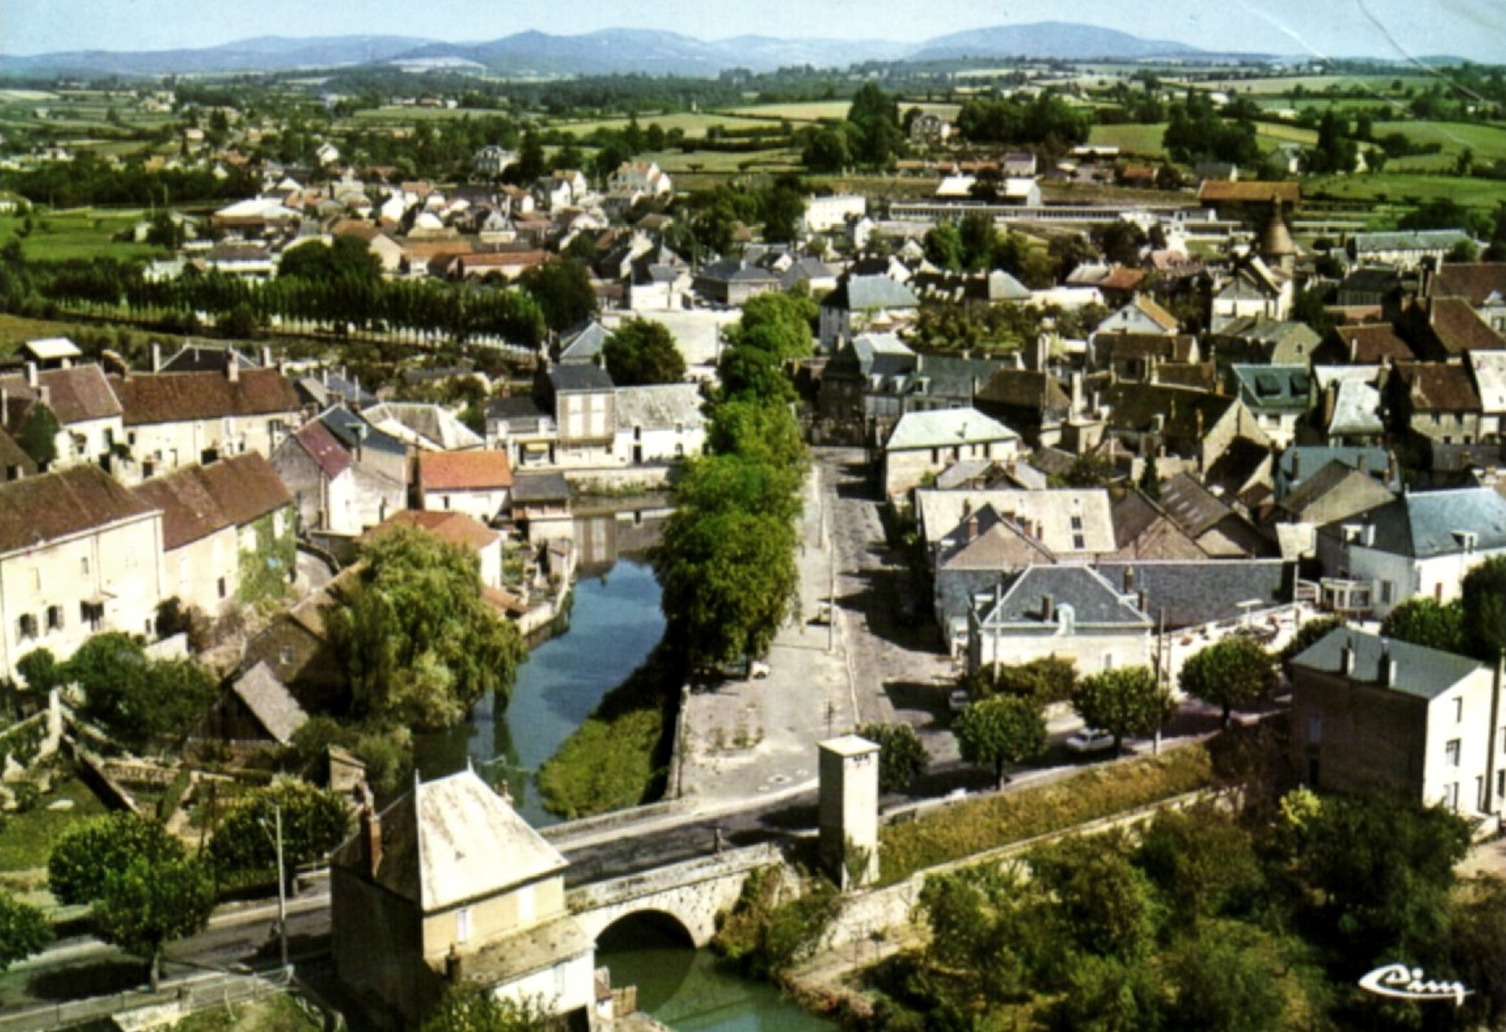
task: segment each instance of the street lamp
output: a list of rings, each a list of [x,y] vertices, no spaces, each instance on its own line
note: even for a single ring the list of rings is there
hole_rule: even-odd
[[[282,968],[286,971],[289,967],[285,873],[282,835],[281,806],[274,806],[275,835],[273,842],[276,851],[278,894],[278,926],[280,941],[280,954]],[[262,820],[260,825],[265,833],[268,829]]]

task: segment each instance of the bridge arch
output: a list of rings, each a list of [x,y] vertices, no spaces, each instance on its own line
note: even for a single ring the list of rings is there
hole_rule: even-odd
[[[692,948],[696,946],[694,934],[681,917],[664,909],[650,906],[623,912],[597,934],[597,946],[601,948],[619,939],[631,941],[633,930],[646,925],[657,932],[660,938]]]

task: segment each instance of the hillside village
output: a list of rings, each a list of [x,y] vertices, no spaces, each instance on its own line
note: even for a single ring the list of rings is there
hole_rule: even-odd
[[[1290,789],[1373,794],[1466,817],[1476,841],[1498,835],[1506,804],[1499,618],[1506,573],[1506,254],[1470,211],[1455,225],[1374,227],[1361,210],[1305,193],[1324,156],[1278,149],[1251,161],[1140,161],[1107,144],[968,139],[969,119],[916,108],[875,175],[817,184],[753,174],[692,191],[643,147],[544,155],[537,141],[476,146],[462,175],[419,179],[328,132],[285,161],[257,148],[286,125],[216,105],[140,170],[213,180],[212,203],[144,212],[112,245],[154,244],[150,259],[48,264],[18,241],[2,258],[16,286],[0,299],[22,325],[78,318],[81,331],[0,343],[0,641],[5,809],[22,813],[76,771],[116,809],[160,814],[179,842],[203,844],[218,803],[297,775],[338,800],[337,836],[302,861],[328,866],[337,985],[395,1027],[419,1027],[448,983],[471,982],[527,998],[552,987],[554,1008],[598,1028],[630,1005],[597,966],[563,873],[571,862],[472,769],[429,780],[411,774],[411,740],[365,734],[380,688],[403,730],[445,725],[492,691],[503,706],[523,650],[567,627],[570,587],[588,560],[574,517],[620,502],[710,508],[695,471],[746,448],[759,431],[717,423],[728,406],[754,401],[799,425],[794,501],[778,546],[801,581],[775,591],[773,626],[743,627],[729,606],[727,648],[685,649],[683,706],[713,707],[690,690],[801,694],[805,675],[772,643],[781,631],[834,624],[855,680],[889,643],[930,675],[919,702],[853,703],[850,724],[809,738],[906,721],[957,765],[1006,771],[1003,753],[978,756],[964,728],[1016,673],[1066,667],[1073,685],[1143,669],[1153,697],[1141,718],[1098,723],[1071,692],[1034,702],[1040,742],[1006,765],[1019,775],[1066,751],[1159,754],[1162,730],[1221,710],[1220,731],[1285,728],[1262,746]],[[465,611],[467,640],[445,667],[391,670],[376,632],[349,628],[405,550],[458,577],[428,595]],[[105,642],[126,638],[142,670],[185,663],[195,686],[130,724],[87,688]],[[1199,690],[1203,655],[1231,641],[1254,650],[1270,681],[1248,695]],[[872,603],[836,591],[840,548],[883,553],[898,588]],[[859,503],[879,531],[836,545],[834,468],[862,467]],[[52,143],[3,160],[19,177],[81,159]],[[7,192],[4,219],[46,219],[44,202]],[[390,100],[417,111],[454,109],[444,92]],[[141,109],[181,110],[167,86],[138,92]],[[1369,147],[1349,148],[1344,176],[1363,176]],[[463,670],[468,646],[508,674]],[[798,347],[766,346],[794,318]]]

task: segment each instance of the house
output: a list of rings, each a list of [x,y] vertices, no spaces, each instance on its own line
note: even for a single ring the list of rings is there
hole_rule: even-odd
[[[225,231],[246,239],[277,233],[297,225],[301,218],[299,213],[285,206],[281,197],[258,197],[234,203],[213,213],[210,222],[212,228]]]
[[[558,435],[552,414],[544,409],[533,396],[524,395],[493,399],[485,408],[486,447],[505,450],[514,469],[519,470],[533,466],[553,465]]]
[[[1160,506],[1198,545],[1206,554],[1215,558],[1265,556],[1273,554],[1274,546],[1248,518],[1185,472],[1170,479],[1163,485]]]
[[[1481,402],[1481,439],[1499,440],[1506,415],[1506,351],[1471,351],[1466,358]]]
[[[1397,366],[1387,385],[1391,404],[1392,427],[1395,432],[1411,434],[1422,439],[1447,444],[1469,444],[1480,440],[1484,423],[1482,403],[1468,366],[1457,364],[1422,363],[1402,363]]]
[[[612,465],[618,423],[616,416],[616,390],[607,372],[593,365],[559,365],[539,374],[535,381],[535,396],[542,408],[553,413],[558,436],[553,459],[556,465],[580,467]]]
[[[81,465],[61,471],[0,483],[0,675],[14,679],[19,658],[42,646],[60,660],[68,658],[92,634],[109,629],[152,637],[158,605],[169,593],[164,590],[162,513],[127,490],[95,465]]]
[[[472,167],[475,172],[484,176],[499,176],[508,168],[517,163],[518,153],[494,144],[481,147],[473,156]]]
[[[1276,365],[1311,365],[1322,340],[1307,324],[1288,320],[1275,320],[1262,315],[1252,315],[1236,319],[1224,325],[1220,331],[1210,337],[1210,351],[1215,351],[1221,360]]]
[[[17,437],[36,405],[51,411],[58,427],[53,441],[55,456],[50,468],[60,469],[82,464],[99,464],[107,466],[116,458],[116,447],[126,441],[122,406],[100,366],[93,364],[51,369],[39,369],[35,363],[28,363],[24,375],[0,375],[0,428]]]
[[[120,402],[127,447],[148,478],[156,472],[253,451],[267,458],[290,429],[302,423],[302,404],[292,383],[276,369],[242,369],[237,361],[229,361],[225,372],[133,374],[110,378],[110,384]]]
[[[1253,611],[1270,610],[1292,604],[1296,582],[1294,564],[1277,557],[1248,559],[1214,558],[1178,560],[1105,560],[1095,566],[1111,584],[1136,597],[1139,608],[1169,632],[1208,627],[1238,619]]]
[[[620,464],[662,463],[700,455],[704,447],[706,420],[702,410],[704,399],[697,384],[647,384],[615,389],[615,406],[616,430],[612,452]]]
[[[823,369],[818,397],[819,416],[849,431],[870,427],[883,417],[891,424],[902,414],[899,397],[902,386],[910,380],[919,364],[917,354],[894,333],[878,334],[864,333],[840,344]],[[858,439],[868,439],[866,433]]]
[[[513,475],[506,453],[501,451],[479,450],[463,452],[426,452],[419,455],[417,461],[418,506],[424,510],[466,513],[487,524],[497,521],[508,508]]]
[[[1120,382],[1100,393],[1100,400],[1110,408],[1105,432],[1142,456],[1160,452],[1203,470],[1209,469],[1237,439],[1245,439],[1267,448],[1270,442],[1247,407],[1236,397],[1164,384],[1133,384]]]
[[[266,598],[279,598],[296,575],[294,499],[268,461],[256,453],[224,458],[208,465],[187,467],[146,481],[131,490],[138,500],[162,512],[163,598],[173,597],[215,618],[236,603],[249,605]]]
[[[351,997],[361,1001],[378,1027],[416,1027],[438,999],[446,983],[478,985],[510,1000],[542,999],[552,1013],[578,1016],[582,1028],[595,1003],[594,944],[566,909],[563,873],[568,864],[556,849],[522,820],[505,798],[469,769],[444,778],[420,783],[378,814],[367,807],[356,833],[331,855],[331,948],[338,977]]]
[[[1466,299],[1454,297],[1434,297],[1421,300],[1404,311],[1398,321],[1399,332],[1407,339],[1419,357],[1434,361],[1459,361],[1473,350],[1500,350],[1506,347],[1506,338],[1491,327]]]
[[[1156,368],[1163,364],[1197,363],[1201,356],[1196,336],[1189,334],[1166,335],[1158,333],[1118,332],[1093,336],[1089,346],[1088,365],[1093,371],[1111,371],[1118,378],[1155,382]]]
[[[321,537],[353,537],[406,506],[409,475],[407,448],[401,441],[375,428],[350,410],[335,406],[285,439],[273,453],[270,463],[295,497],[301,529]]]
[[[12,481],[36,475],[39,471],[36,463],[4,428],[3,413],[0,413],[0,483]]]
[[[975,392],[973,403],[978,410],[1017,430],[1024,440],[1034,447],[1053,446],[1061,442],[1063,427],[1073,414],[1075,407],[1073,397],[1064,391],[1053,375],[1044,370],[1002,368],[998,370]]]
[[[363,535],[363,542],[373,540],[400,526],[416,527],[477,555],[481,585],[487,588],[498,589],[502,586],[503,536],[464,512],[454,511],[404,510],[395,513],[386,520]]]
[[[778,274],[740,259],[723,259],[706,265],[694,274],[693,289],[705,300],[717,304],[740,306],[759,294],[780,291],[782,284]]]
[[[841,343],[850,342],[855,335],[882,322],[908,321],[920,304],[915,294],[907,285],[885,275],[862,275],[851,272],[820,302],[819,333],[821,351],[832,354]]]
[[[1302,486],[1308,478],[1329,464],[1336,462],[1345,467],[1365,474],[1375,480],[1393,494],[1401,493],[1403,486],[1400,468],[1394,453],[1378,446],[1293,446],[1284,450],[1278,458],[1273,473],[1273,491],[1275,499],[1279,501]]]
[[[1377,478],[1338,459],[1333,459],[1324,464],[1273,504],[1272,517],[1283,522],[1314,527],[1350,518],[1391,501],[1396,494]]]
[[[1234,364],[1230,369],[1240,400],[1255,418],[1257,425],[1274,447],[1284,448],[1293,443],[1299,424],[1308,412],[1311,404],[1312,380],[1308,365],[1250,365]]]
[[[1425,294],[1430,297],[1454,297],[1464,299],[1495,332],[1506,334],[1506,262],[1458,263],[1449,262],[1442,265],[1426,280]]]
[[[1131,490],[1112,504],[1112,517],[1116,548],[1114,552],[1101,558],[1107,561],[1120,560],[1168,560],[1191,561],[1206,559],[1210,556],[1198,543],[1196,539],[1157,502],[1152,500],[1139,490]]]
[[[1460,229],[1436,229],[1382,232],[1364,232],[1353,234],[1347,245],[1348,253],[1355,262],[1364,265],[1387,266],[1404,270],[1416,270],[1427,258],[1440,265],[1448,253],[1461,244],[1475,246],[1476,242],[1470,234]]]
[[[1319,528],[1318,553],[1325,577],[1320,583],[1323,604],[1337,613],[1383,619],[1394,607],[1414,597],[1427,596],[1445,604],[1458,596],[1461,582],[1470,569],[1492,556],[1506,552],[1506,499],[1489,487],[1471,487],[1450,490],[1406,493],[1381,506]]]
[[[560,539],[572,539],[574,534],[570,488],[563,474],[556,472],[519,473],[515,476],[512,494],[511,518],[514,524],[525,529],[528,541],[532,543]]]
[[[39,369],[56,369],[67,368],[75,364],[82,356],[82,351],[67,337],[33,339],[25,342],[19,347],[19,353],[25,361],[35,363]]]
[[[1089,343],[1106,334],[1125,333],[1175,335],[1180,331],[1179,320],[1151,298],[1141,295],[1113,312],[1100,323]]]
[[[254,280],[269,280],[276,274],[277,260],[265,242],[259,241],[245,241],[229,239],[216,244],[200,257],[206,271],[225,276]]]
[[[971,407],[927,412],[912,412],[900,418],[884,445],[883,472],[882,478],[885,496],[891,498],[906,495],[928,476],[936,474],[962,458],[1008,459],[1019,452],[1019,434]]]
[[[1397,334],[1393,324],[1387,323],[1340,324],[1332,328],[1312,356],[1313,364],[1361,365],[1370,366],[1417,360],[1416,352]]]
[[[206,733],[226,743],[274,743],[285,747],[292,745],[294,735],[308,720],[308,715],[293,696],[264,662],[257,662],[238,676],[225,688],[206,722]]]
[[[866,196],[854,194],[837,194],[807,197],[805,202],[804,225],[809,233],[823,233],[844,228],[850,220],[863,217],[867,209]]]
[[[1499,671],[1472,659],[1357,630],[1339,627],[1291,660],[1292,681],[1291,757],[1306,785],[1329,791],[1381,793],[1419,805],[1443,807],[1460,814],[1498,816],[1506,786],[1506,773],[1500,761],[1499,698],[1502,688]]]
[[[1097,571],[1084,565],[1030,566],[1011,579],[1001,579],[992,592],[979,594],[969,612],[967,667],[970,672],[986,665],[1013,665],[1049,658],[1062,658],[1076,663],[1080,675],[1149,664],[1151,658],[1153,621]]]
[[[356,565],[346,568],[322,588],[316,590],[291,609],[276,616],[247,643],[243,665],[248,668],[259,662],[266,664],[270,671],[295,697],[301,706],[310,711],[327,711],[333,707],[348,704],[350,683],[348,673],[332,645],[326,626],[326,617],[364,567]]]
[[[458,451],[479,449],[485,446],[485,440],[458,419],[456,415],[439,405],[402,402],[383,402],[363,409],[360,415],[369,425],[401,442],[411,451]]]
[[[1286,271],[1271,268],[1261,257],[1251,257],[1240,264],[1228,283],[1215,290],[1210,307],[1210,328],[1215,334],[1241,319],[1259,317],[1279,322],[1289,319],[1295,298],[1294,280]]]
[[[1385,435],[1384,411],[1384,396],[1375,383],[1381,378],[1381,368],[1373,366],[1316,366],[1314,370],[1314,379],[1318,389],[1316,425],[1330,446],[1366,446],[1380,443]]]

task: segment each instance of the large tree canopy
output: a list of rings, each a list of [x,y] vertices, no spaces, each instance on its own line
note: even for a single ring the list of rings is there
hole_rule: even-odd
[[[1046,723],[1039,703],[1032,698],[1006,695],[996,695],[970,704],[963,709],[954,726],[961,756],[965,762],[990,765],[994,768],[996,787],[1003,784],[1005,763],[1020,763],[1038,756],[1044,750],[1047,739]]]
[[[476,554],[416,528],[398,527],[381,535],[362,549],[362,570],[328,615],[329,634],[349,679],[353,706],[359,714],[383,716],[420,728],[448,727],[464,718],[474,704],[491,691],[504,706],[510,694],[523,649],[516,628],[483,601]]]
[[[1086,677],[1078,683],[1073,702],[1075,709],[1087,725],[1109,731],[1114,737],[1115,753],[1120,752],[1124,736],[1150,735],[1159,728],[1170,707],[1170,700],[1148,667],[1123,667]]]
[[[565,259],[558,261],[547,261],[530,267],[519,277],[519,284],[534,298],[543,314],[545,323],[550,330],[560,332],[589,319],[597,311],[597,299],[585,266],[576,261]]]
[[[1194,654],[1183,665],[1178,679],[1183,692],[1222,709],[1222,725],[1228,727],[1232,708],[1248,705],[1270,694],[1275,688],[1279,679],[1274,658],[1261,644],[1252,638],[1237,634],[1226,637]]]
[[[641,318],[624,321],[607,339],[602,351],[607,371],[617,387],[679,383],[684,380],[686,368],[684,360],[669,329],[661,323]]]
[[[349,808],[339,794],[296,779],[283,778],[264,788],[253,790],[236,803],[216,829],[210,845],[210,855],[218,872],[269,871],[276,867],[275,828],[280,813],[285,870],[291,872],[296,866],[320,860],[346,838],[351,823]]]
[[[181,841],[172,836],[157,822],[129,813],[122,812],[92,819],[74,826],[55,845],[48,859],[48,882],[50,891],[59,902],[73,905],[93,902],[102,896],[108,876],[113,872],[125,869],[134,859],[143,858],[154,862],[181,858],[186,854]]]

